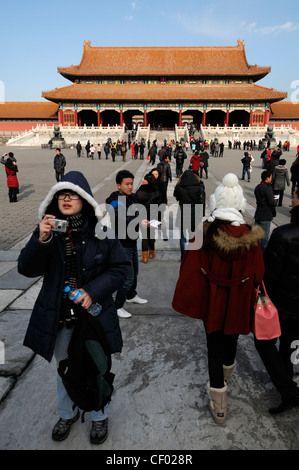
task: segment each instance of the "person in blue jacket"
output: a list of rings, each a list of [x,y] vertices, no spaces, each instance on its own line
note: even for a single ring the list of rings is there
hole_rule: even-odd
[[[21,251],[18,261],[18,272],[27,277],[43,276],[43,283],[32,312],[23,344],[50,362],[54,354],[58,367],[60,360],[67,358],[67,349],[77,320],[83,308],[88,309],[92,303],[97,302],[103,307],[98,319],[104,330],[111,354],[122,351],[122,337],[116,310],[112,295],[123,283],[126,278],[130,263],[118,239],[108,228],[101,225],[100,220],[102,215],[100,207],[93,197],[89,184],[83,174],[77,171],[71,171],[52,187],[39,208],[39,223],[27,244]],[[79,417],[79,410],[73,410],[73,404],[67,393],[59,375],[57,375],[58,411],[60,418],[52,430],[52,438],[56,441],[63,441],[68,435],[72,425]],[[108,404],[103,411],[91,411],[92,427],[89,440],[94,444],[101,444],[108,436]],[[83,293],[79,300],[81,306],[71,301],[63,290],[67,284],[72,288],[79,288]],[[55,230],[54,218],[66,221],[66,232]],[[107,236],[97,236],[99,230],[107,231]]]

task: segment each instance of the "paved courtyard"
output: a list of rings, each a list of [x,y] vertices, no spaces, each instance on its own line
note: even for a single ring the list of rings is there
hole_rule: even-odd
[[[227,425],[221,428],[212,421],[207,405],[206,385],[207,369],[205,340],[202,323],[178,314],[170,307],[180,265],[179,240],[157,240],[157,258],[146,265],[140,263],[138,293],[150,300],[146,306],[130,305],[131,319],[121,321],[125,349],[113,358],[113,371],[116,375],[115,390],[112,400],[108,440],[98,448],[106,451],[137,450],[299,450],[297,409],[276,417],[268,414],[267,409],[279,401],[279,397],[268,377],[255,350],[251,335],[240,338],[237,356],[237,368],[229,388]],[[36,225],[38,207],[55,180],[53,165],[55,151],[33,148],[13,148],[1,147],[0,152],[13,151],[18,161],[20,189],[19,203],[9,204],[4,167],[0,168],[1,229],[0,234],[0,339],[5,345],[5,364],[0,366],[0,449],[11,450],[83,450],[95,449],[89,443],[89,418],[82,424],[78,421],[73,427],[69,438],[60,444],[51,440],[51,430],[57,419],[56,404],[55,363],[48,364],[22,345],[24,335],[32,307],[42,279],[27,279],[17,273],[16,265],[19,252]],[[124,164],[118,156],[115,162],[95,159],[77,158],[75,150],[63,150],[67,163],[66,170],[80,170],[86,175],[98,203],[103,203],[111,191],[115,190],[115,173],[124,167],[135,173],[135,187],[139,185],[149,168],[148,161],[130,160],[129,153]],[[210,158],[210,178],[204,181],[208,198],[226,173],[233,172],[241,177],[243,151],[225,149],[224,158]],[[261,166],[260,154],[253,151],[254,160],[251,184],[240,180],[248,203],[245,218],[251,223],[255,208],[254,187],[260,182]],[[274,223],[280,225],[289,222],[290,189],[287,188],[283,207],[279,208]],[[169,204],[175,203],[172,193],[177,180],[174,176],[168,190]],[[295,149],[285,154],[288,169],[295,158]],[[170,165],[175,176],[174,162]]]

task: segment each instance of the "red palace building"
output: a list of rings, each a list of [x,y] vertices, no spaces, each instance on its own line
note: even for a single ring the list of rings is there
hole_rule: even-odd
[[[144,125],[158,126],[170,128],[190,120],[198,125],[241,126],[263,126],[269,123],[271,105],[286,98],[287,94],[255,84],[269,73],[271,68],[247,64],[244,41],[239,40],[236,47],[92,47],[89,41],[85,42],[81,61],[79,65],[58,68],[58,72],[73,83],[65,87],[41,93],[43,97],[57,105],[59,125],[95,126],[120,125],[126,124],[129,128],[136,120]]]
[[[40,102],[10,102],[0,103],[0,133],[8,131],[18,132],[32,129],[38,125],[103,126],[121,125],[125,124],[129,127],[134,123],[155,127],[174,128],[175,124],[181,126],[187,122],[205,126],[264,126],[268,124],[289,126],[299,130],[299,103],[286,102],[287,94],[255,84],[271,72],[271,68],[247,64],[244,41],[238,40],[236,47],[91,47],[90,41],[84,42],[83,55],[79,65],[58,68],[58,72],[72,83],[68,86],[41,93],[47,101]]]

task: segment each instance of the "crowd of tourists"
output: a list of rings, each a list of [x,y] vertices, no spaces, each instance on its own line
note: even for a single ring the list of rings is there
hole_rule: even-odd
[[[18,262],[18,272],[29,277],[43,276],[43,284],[34,306],[23,343],[50,362],[54,355],[58,366],[67,356],[72,337],[78,335],[83,315],[95,302],[101,306],[101,313],[97,318],[108,346],[108,357],[122,350],[120,319],[129,319],[133,315],[127,309],[130,304],[148,304],[149,300],[137,293],[139,266],[137,240],[141,235],[142,263],[148,263],[156,257],[155,246],[156,232],[163,224],[163,210],[167,205],[168,183],[172,181],[171,160],[175,161],[176,182],[173,194],[179,205],[178,217],[175,223],[180,233],[181,266],[172,301],[173,308],[182,314],[202,320],[206,336],[208,369],[207,393],[212,417],[217,424],[225,424],[227,413],[227,393],[236,364],[236,354],[239,336],[254,332],[252,325],[255,301],[258,293],[263,293],[263,284],[278,311],[281,330],[280,338],[262,339],[254,336],[255,345],[270,378],[281,396],[281,402],[268,411],[274,415],[299,406],[299,387],[294,380],[292,356],[295,342],[299,337],[298,295],[299,273],[299,154],[292,164],[289,177],[280,147],[262,154],[261,182],[254,189],[257,205],[253,224],[246,223],[244,217],[246,201],[238,176],[228,172],[210,198],[208,206],[203,174],[208,178],[208,159],[215,154],[209,142],[191,140],[186,146],[179,142],[166,143],[158,150],[156,141],[135,149],[135,141],[126,146],[126,153],[130,148],[132,159],[147,155],[149,167],[139,188],[133,193],[134,174],[127,170],[120,170],[115,177],[116,188],[105,200],[107,212],[114,223],[110,229],[101,223],[103,214],[84,175],[76,170],[65,173],[65,159],[58,148],[54,160],[56,183],[49,191],[39,209],[39,222],[30,239],[21,252]],[[58,410],[59,418],[52,431],[52,438],[57,441],[64,440],[80,414],[66,387],[62,377],[57,374]],[[109,397],[98,409],[91,409],[92,427],[90,433],[90,443],[101,444],[108,436]],[[270,236],[270,225],[278,206],[282,204],[284,187],[292,183],[292,205],[290,223],[276,228]],[[192,249],[198,227],[197,207],[201,208],[199,221],[203,223],[202,244]],[[65,285],[80,290],[80,297],[73,303],[64,290]],[[131,210],[137,204],[144,208],[143,221],[131,224],[140,215]],[[120,156],[125,142],[109,143],[109,154],[113,148]],[[89,145],[87,158],[97,151],[100,160],[102,148]],[[66,221],[66,231],[58,231],[55,219]],[[187,205],[190,209],[187,230],[184,209]],[[160,208],[152,221],[152,205]],[[10,170],[3,155],[2,163]],[[125,228],[124,234],[119,232],[120,226]],[[247,150],[243,159],[251,156]],[[128,230],[133,226],[133,234]]]

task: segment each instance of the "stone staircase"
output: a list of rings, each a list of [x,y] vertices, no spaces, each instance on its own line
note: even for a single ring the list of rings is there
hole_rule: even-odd
[[[162,147],[164,144],[164,140],[166,140],[168,144],[171,140],[176,140],[175,130],[163,130],[161,131],[151,131],[150,134],[150,140],[152,143],[155,139],[157,141],[157,145],[158,147]]]

